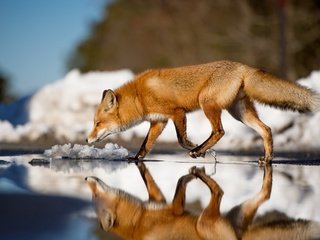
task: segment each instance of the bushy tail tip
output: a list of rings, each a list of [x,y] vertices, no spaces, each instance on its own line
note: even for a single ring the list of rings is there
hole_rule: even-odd
[[[319,112],[320,110],[320,95],[318,94],[314,94],[310,104],[310,110],[313,112]]]

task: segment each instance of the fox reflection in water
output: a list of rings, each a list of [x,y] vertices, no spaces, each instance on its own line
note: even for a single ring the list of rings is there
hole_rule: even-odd
[[[264,166],[264,175],[261,190],[256,195],[230,210],[227,214],[223,215],[220,212],[220,205],[223,195],[223,191],[217,183],[205,173],[205,168],[200,168],[192,167],[187,175],[182,176],[178,181],[175,194],[171,203],[167,203],[161,191],[143,162],[136,162],[137,166],[143,179],[149,194],[149,200],[144,202],[121,190],[109,186],[99,179],[95,177],[86,177],[86,180],[92,192],[96,212],[101,226],[103,230],[112,232],[125,239],[219,239],[223,240],[246,239],[320,239],[320,225],[316,223],[305,221],[297,221],[289,220],[254,223],[253,220],[258,209],[261,204],[270,198],[272,183],[272,168],[269,164]],[[199,216],[189,213],[185,208],[185,195],[188,182],[196,178],[200,179],[210,189],[211,197],[209,204]]]

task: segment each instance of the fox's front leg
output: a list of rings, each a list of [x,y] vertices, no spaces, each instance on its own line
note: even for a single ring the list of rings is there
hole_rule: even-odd
[[[224,222],[218,220],[221,220],[220,207],[221,202],[223,195],[223,191],[216,181],[207,175],[204,168],[198,168],[194,167],[189,170],[191,174],[192,174],[201,180],[210,189],[211,195],[210,201],[207,207],[203,210],[201,214],[198,218],[196,228],[200,236],[204,239],[226,239],[231,240],[236,239],[234,232],[230,230],[228,224],[224,224]],[[220,228],[215,226],[217,222],[220,222]]]
[[[142,161],[137,161],[136,164],[138,168],[142,178],[146,186],[148,193],[149,197],[149,201],[163,202],[164,203],[166,202],[165,198],[163,194],[158,186],[154,180],[148,169]]]
[[[167,121],[160,121],[156,122],[152,122],[150,123],[150,127],[147,135],[139,151],[136,155],[135,158],[137,160],[142,159],[147,155],[145,154],[149,153],[155,141],[162,132],[166,125],[167,125]]]
[[[221,139],[224,134],[223,125],[222,127],[221,118],[221,109],[214,105],[210,105],[209,103],[205,102],[201,106],[206,116],[210,122],[211,123],[212,131],[208,139],[205,141],[200,145],[193,149],[189,152],[189,155],[194,158],[199,157],[204,157],[207,150],[213,146]]]
[[[184,148],[190,150],[196,147],[196,145],[192,143],[192,142],[188,140],[186,130],[186,118],[185,111],[181,109],[177,109],[179,110],[176,110],[172,119],[174,123],[176,131],[179,144]]]
[[[211,194],[211,198],[209,204],[203,211],[201,215],[202,221],[207,221],[211,220],[216,219],[221,216],[220,215],[220,205],[222,197],[224,193],[220,186],[218,185],[216,181],[207,175],[206,175],[204,167],[200,168],[193,167],[188,171],[196,177],[200,179],[203,183],[207,185],[210,190]]]
[[[178,216],[183,214],[185,210],[185,195],[187,183],[191,181],[196,176],[190,173],[188,174],[183,176],[179,178],[176,188],[175,194],[172,203],[172,210],[175,215],[179,215]]]

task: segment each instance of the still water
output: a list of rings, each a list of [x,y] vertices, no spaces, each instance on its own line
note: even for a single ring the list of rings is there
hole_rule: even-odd
[[[120,239],[115,236],[102,232],[91,204],[91,193],[84,179],[88,176],[95,176],[100,178],[109,185],[123,190],[145,201],[149,200],[147,191],[135,164],[117,160],[113,161],[80,159],[75,160],[67,159],[53,159],[49,162],[34,161],[34,165],[29,163],[32,159],[43,159],[43,155],[4,156],[0,157],[0,239],[90,239],[94,240],[105,239]],[[151,154],[145,164],[166,198],[167,202],[172,201],[178,179],[187,173],[192,166],[205,167],[206,172],[220,185],[224,192],[221,204],[221,212],[226,212],[235,206],[255,195],[261,189],[264,172],[258,165],[256,156],[236,156],[218,152],[216,161],[212,158],[197,160],[191,159],[185,155],[179,153],[173,154]],[[320,222],[320,169],[318,157],[306,158],[293,156],[289,158],[277,158],[272,166],[273,174],[273,180],[271,196],[258,210],[256,219],[260,220],[268,217],[270,221],[303,219],[313,222]],[[188,184],[186,194],[187,209],[198,213],[209,204],[210,196],[210,191],[200,180],[196,179]]]

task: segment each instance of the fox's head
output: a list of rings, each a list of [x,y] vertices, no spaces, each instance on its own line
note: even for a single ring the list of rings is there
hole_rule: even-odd
[[[120,233],[122,229],[133,228],[131,219],[137,214],[138,209],[142,209],[143,203],[140,199],[136,198],[128,193],[119,189],[111,187],[104,182],[100,179],[94,176],[90,176],[85,178],[86,181],[92,193],[92,198],[96,213],[101,226],[103,230],[108,231],[112,231],[116,229]]]
[[[92,143],[98,141],[104,140],[107,136],[113,133],[116,133],[120,131],[120,121],[118,113],[118,104],[116,96],[113,91],[109,89],[110,90],[104,90],[101,102],[97,108],[94,118],[94,125],[92,130],[88,136],[86,140],[88,143]]]
[[[102,227],[105,231],[109,231],[113,227],[116,217],[116,208],[118,199],[116,190],[110,187],[101,180],[99,178],[90,176],[85,178],[90,189],[92,193],[92,198],[96,213]]]

